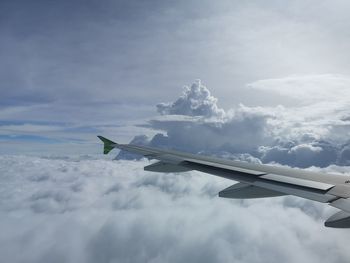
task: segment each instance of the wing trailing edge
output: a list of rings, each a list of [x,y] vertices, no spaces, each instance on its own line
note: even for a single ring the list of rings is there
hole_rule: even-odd
[[[144,170],[147,171],[157,172],[166,173],[177,173],[182,172],[191,171],[191,169],[178,165],[170,163],[160,161],[144,167]]]
[[[227,198],[240,199],[249,199],[258,198],[273,197],[286,195],[286,194],[272,190],[271,190],[256,186],[242,183],[237,183],[219,192],[219,197]]]
[[[327,220],[324,224],[326,227],[337,228],[350,228],[350,213],[344,211],[340,211],[336,213],[329,218]]]

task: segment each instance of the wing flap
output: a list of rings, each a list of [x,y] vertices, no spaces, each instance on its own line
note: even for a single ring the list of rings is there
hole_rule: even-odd
[[[339,211],[326,220],[325,224],[323,224],[327,227],[338,228],[350,228],[350,214],[346,212],[342,211]]]
[[[281,196],[286,195],[286,194],[279,192],[252,185],[241,183],[237,183],[219,192],[219,197],[227,198],[242,199],[261,198],[270,197]]]
[[[274,181],[287,184],[295,185],[303,187],[316,189],[325,191],[330,189],[335,186],[334,185],[326,183],[315,181],[308,180],[299,178],[281,175],[273,174],[266,174],[259,177],[268,180]]]
[[[191,169],[178,165],[160,161],[144,167],[144,170],[147,171],[157,172],[166,173],[173,173],[190,171]]]
[[[254,182],[254,185],[264,188],[284,193],[290,195],[298,196],[303,198],[325,203],[329,202],[335,199],[335,197],[326,193],[323,191],[316,189],[303,187],[301,186],[283,183],[276,181],[268,180],[264,180],[266,181],[258,181]]]

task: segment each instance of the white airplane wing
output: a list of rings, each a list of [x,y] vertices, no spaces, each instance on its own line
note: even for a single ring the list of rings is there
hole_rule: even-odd
[[[232,198],[259,198],[292,195],[328,204],[343,211],[341,211],[332,216],[325,222],[325,226],[339,228],[350,228],[350,176],[311,172],[299,169],[286,168],[267,165],[253,164],[210,157],[182,152],[128,144],[119,144],[109,140],[101,136],[97,136],[104,142],[104,153],[108,154],[114,147],[123,150],[142,155],[149,159],[154,159],[159,161],[145,167],[144,170],[149,171],[166,173],[181,172],[195,170],[233,180],[239,182],[219,192],[219,197]]]

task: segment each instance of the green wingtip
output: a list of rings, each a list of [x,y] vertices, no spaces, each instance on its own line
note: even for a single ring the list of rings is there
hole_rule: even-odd
[[[102,153],[107,154],[116,146],[114,145],[118,145],[116,143],[102,136],[97,136],[104,144],[104,152]]]

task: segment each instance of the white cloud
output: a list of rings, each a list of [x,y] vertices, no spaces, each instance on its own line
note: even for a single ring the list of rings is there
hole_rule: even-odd
[[[0,253],[6,262],[189,262],[321,262],[347,262],[349,257],[346,232],[323,227],[323,221],[335,210],[327,206],[292,197],[252,200],[231,200],[218,198],[215,193],[234,182],[195,172],[176,174],[157,174],[142,171],[142,166],[150,163],[144,160],[140,162],[102,160],[98,158],[61,158],[57,159],[20,156],[0,156],[0,182]],[[338,170],[338,167],[328,167],[329,171]],[[342,167],[339,171],[350,171]]]
[[[13,125],[15,124],[9,125],[4,125],[0,126],[1,128],[0,134],[14,134],[12,133],[37,134],[58,131],[59,131],[65,128],[64,127],[57,125],[39,125],[27,123],[22,123],[24,124]]]
[[[185,85],[183,93],[174,103],[161,103],[157,105],[157,109],[160,114],[165,115],[180,115],[193,116],[216,117],[223,117],[225,113],[223,109],[218,108],[217,103],[217,98],[211,96],[210,91],[206,87],[202,85],[200,80],[196,80],[191,86],[190,88]]]
[[[211,95],[209,90],[198,82],[194,83],[191,89],[187,88],[181,96],[172,103],[166,103],[158,104],[158,110],[163,116],[150,120],[146,126],[160,132],[152,138],[143,138],[142,144],[148,144],[152,146],[178,149],[197,153],[212,154],[240,159],[245,154],[244,160],[260,160],[264,162],[276,162],[293,166],[303,167],[316,166],[324,167],[333,164],[349,164],[348,144],[350,135],[349,128],[349,120],[350,112],[347,106],[350,102],[347,95],[341,91],[347,86],[342,82],[348,78],[332,75],[306,76],[262,81],[251,84],[251,87],[268,90],[276,92],[280,90],[288,95],[299,97],[305,93],[306,100],[301,104],[296,104],[291,107],[282,106],[270,107],[249,107],[241,104],[236,108],[225,111],[217,105],[217,99]],[[136,158],[135,155],[121,153],[117,158]],[[312,96],[318,89],[323,90],[323,95]],[[340,91],[333,92],[332,88],[336,88],[341,87]],[[333,80],[335,85],[329,87]],[[141,143],[136,140],[131,143]],[[320,100],[316,96],[322,96]]]
[[[350,79],[348,76],[336,74],[322,74],[320,75],[299,75],[274,79],[268,79],[260,80],[247,85],[249,87],[258,90],[271,91],[280,95],[287,96],[296,99],[297,103],[303,102],[308,104],[323,101],[349,102],[350,90],[349,91]]]

